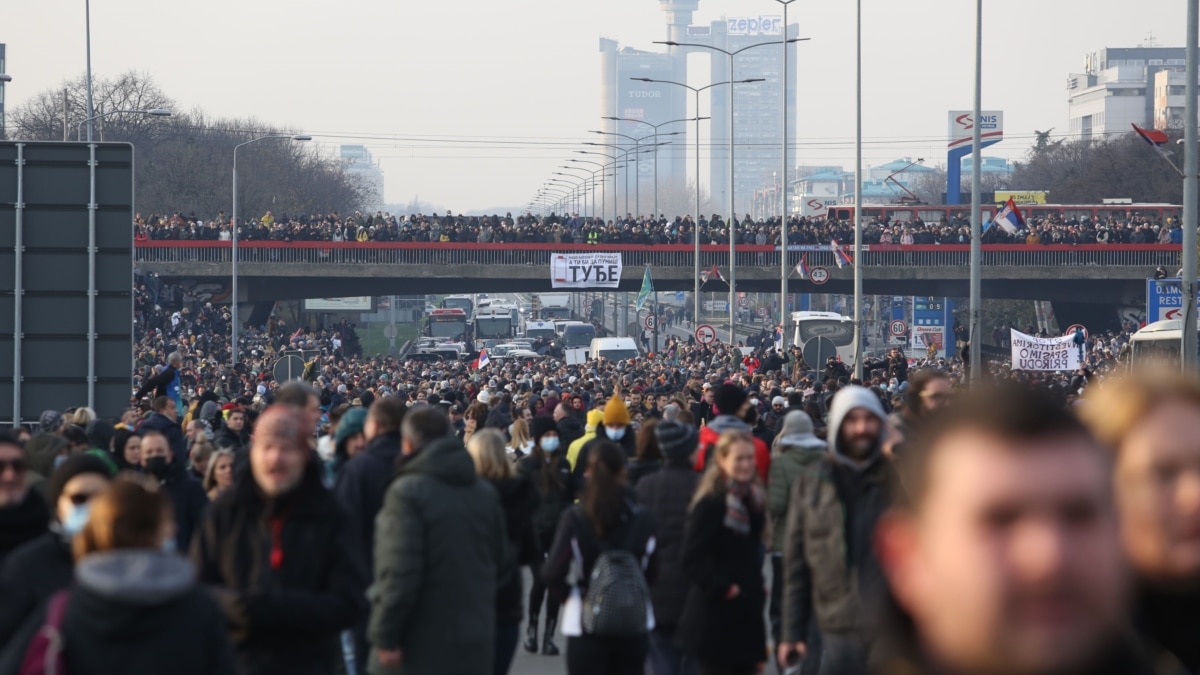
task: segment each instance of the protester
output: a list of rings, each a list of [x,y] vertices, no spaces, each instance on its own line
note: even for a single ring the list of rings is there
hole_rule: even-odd
[[[1121,540],[1136,577],[1135,622],[1155,663],[1177,663],[1191,673],[1200,669],[1200,646],[1194,638],[1200,625],[1200,541],[1197,537],[1200,508],[1200,388],[1194,376],[1150,370],[1110,381],[1088,394],[1080,413],[1115,458],[1114,481]]]
[[[20,442],[10,434],[0,435],[0,565],[9,554],[22,545],[40,536],[47,531],[50,513],[42,496],[30,488],[27,475],[28,467]]]
[[[305,417],[292,406],[279,405],[266,409],[257,420],[249,453],[249,471],[235,472],[234,485],[210,506],[191,551],[200,582],[213,586],[228,621],[240,672],[250,675],[282,672],[319,675],[330,673],[338,656],[338,632],[350,627],[363,615],[367,571],[346,515],[321,483],[321,471],[309,448]]]
[[[627,472],[631,486],[635,488],[641,479],[656,472],[662,467],[663,459],[662,453],[657,443],[655,431],[657,420],[652,418],[642,423],[641,428],[637,430],[635,458],[628,465]]]
[[[654,675],[696,675],[695,665],[685,652],[674,645],[690,583],[683,570],[683,552],[685,531],[690,505],[700,477],[692,468],[691,461],[698,444],[698,431],[689,424],[666,420],[655,424],[654,431],[657,442],[666,458],[662,469],[645,477],[636,487],[637,502],[646,509],[656,524],[656,543],[659,572],[657,582],[650,590],[656,625],[649,635],[649,652],[648,663]]]
[[[597,633],[586,629],[598,616],[584,617],[583,598],[587,597],[594,569],[601,560],[609,570],[618,565],[625,574],[612,573],[620,588],[636,596],[656,579],[657,562],[653,517],[635,503],[628,489],[625,475],[626,453],[621,447],[610,441],[600,441],[588,451],[587,483],[579,504],[563,513],[541,576],[557,602],[563,602],[572,593],[576,595],[568,605],[564,619],[564,633],[567,637],[567,671],[569,675],[623,675],[643,672],[648,650],[647,635],[654,625],[650,620],[642,627],[622,620],[622,634]],[[645,577],[629,578],[629,563],[635,564],[632,574],[642,573]],[[613,558],[613,552],[625,553],[629,558]],[[618,559],[626,564],[608,564]],[[638,620],[650,618],[638,615]]]
[[[193,478],[185,468],[176,463],[166,437],[157,430],[149,429],[142,432],[141,456],[143,472],[157,480],[173,506],[176,551],[186,552],[191,545],[193,534],[198,527],[209,500],[200,482]]]
[[[576,485],[569,462],[562,456],[557,427],[551,419],[540,416],[533,419],[532,453],[517,462],[516,473],[534,486],[538,501],[533,516],[533,532],[538,545],[538,561],[544,561],[552,543],[561,516],[576,500]],[[523,648],[532,654],[538,651],[538,627],[540,613],[544,597],[546,601],[546,619],[541,648],[543,655],[559,655],[559,650],[554,640],[558,624],[560,604],[552,597],[547,597],[546,588],[539,565],[533,572],[534,579],[530,590],[526,639]],[[514,424],[524,424],[520,420]]]
[[[887,487],[894,470],[881,453],[886,415],[877,396],[863,387],[847,386],[833,397],[830,413],[827,457],[816,466],[797,475],[789,505],[784,542],[784,563],[783,626],[776,657],[781,664],[806,655],[806,640],[813,620],[821,632],[821,675],[856,675],[866,670],[870,646],[860,580],[876,565],[872,550],[872,533],[887,504]]]
[[[677,633],[680,645],[697,659],[700,675],[716,674],[749,675],[758,672],[766,654],[767,642],[763,619],[765,596],[762,572],[762,536],[766,522],[765,493],[756,476],[754,439],[745,432],[729,431],[722,434],[715,445],[713,460],[703,477],[691,502],[682,555],[683,571],[691,583]]]
[[[113,476],[110,466],[98,458],[88,455],[71,457],[53,473],[49,487],[49,494],[54,510],[54,518],[49,531],[17,548],[0,566],[0,644],[6,644],[31,614],[54,593],[70,585],[74,564],[71,549],[72,538],[81,531],[88,520],[92,500],[108,486]]]
[[[495,490],[476,474],[471,457],[452,434],[448,417],[434,407],[420,407],[405,416],[402,426],[402,458],[376,523],[374,582],[369,592],[372,605],[368,634],[372,649],[368,670],[373,675],[398,672],[428,672],[474,674],[492,672],[494,665],[497,594],[514,572],[508,552],[505,516]]]
[[[186,442],[181,427],[177,421],[177,413],[174,405],[169,397],[159,396],[153,400],[153,413],[141,426],[140,430],[144,439],[146,431],[155,431],[159,433],[166,439],[172,455],[172,461],[179,465],[185,465],[187,461],[187,455]]]
[[[211,596],[197,585],[193,568],[186,559],[161,550],[173,539],[170,502],[150,484],[119,478],[93,499],[87,523],[73,541],[75,582],[70,588],[55,592],[40,610],[33,615],[0,656],[0,674],[28,673],[20,663],[31,656],[26,650],[38,630],[47,625],[56,627],[61,637],[57,671],[80,675],[121,673],[158,674],[166,670],[183,675],[224,675],[235,670],[234,658],[226,633],[225,620]]]
[[[210,459],[202,486],[210,501],[214,501],[223,493],[230,489],[233,484],[234,453],[230,450],[221,449],[215,452]]]
[[[875,671],[883,674],[938,671],[974,675],[997,673],[1052,673],[1129,674],[1153,672],[1126,641],[1127,584],[1110,481],[1112,463],[1084,425],[1046,393],[1015,386],[980,388],[933,420],[910,440],[901,466],[903,490],[889,514],[880,520],[876,538],[879,560],[890,591],[883,617],[886,634],[878,646]]]
[[[479,476],[491,483],[498,493],[505,516],[505,528],[508,542],[507,559],[515,565],[536,570],[540,567],[542,552],[533,527],[534,510],[538,503],[538,497],[532,482],[516,476],[506,456],[503,437],[497,430],[484,430],[473,436],[467,447]],[[522,583],[520,574],[514,572],[498,591],[496,602],[496,637],[492,675],[504,675],[508,672],[517,648],[521,621],[524,615]],[[533,634],[536,643],[536,621],[534,621],[535,630]]]
[[[728,382],[717,387],[713,396],[713,407],[715,416],[705,425],[700,434],[700,448],[696,457],[696,471],[703,471],[710,463],[712,450],[721,435],[732,430],[752,435],[753,429],[744,419],[750,409],[749,399],[744,389]],[[770,456],[767,444],[760,439],[754,439],[756,467],[761,481],[765,482],[768,477]]]

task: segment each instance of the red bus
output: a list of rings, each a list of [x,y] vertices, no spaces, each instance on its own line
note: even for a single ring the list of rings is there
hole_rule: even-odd
[[[1074,220],[1107,221],[1111,218],[1123,221],[1133,217],[1145,218],[1153,222],[1165,222],[1167,218],[1179,219],[1183,208],[1179,205],[1156,203],[1111,203],[1095,205],[1041,204],[1019,205],[1020,212],[1029,220],[1051,219],[1065,222]],[[863,211],[866,221],[872,221],[881,216],[891,223],[904,223],[919,220],[927,224],[934,224],[944,221],[950,222],[954,217],[969,218],[970,205],[881,204],[863,204]],[[853,221],[854,205],[836,205],[828,207],[828,218],[843,221]],[[985,222],[989,221],[1001,207],[994,204],[984,204],[982,208]]]
[[[456,308],[434,309],[427,318],[426,333],[429,337],[440,338],[449,338],[461,342],[469,342],[467,332],[467,316],[464,310]]]

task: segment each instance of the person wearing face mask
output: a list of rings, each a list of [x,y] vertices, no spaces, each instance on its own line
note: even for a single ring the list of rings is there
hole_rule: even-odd
[[[16,549],[0,567],[0,645],[8,642],[32,612],[54,593],[70,585],[74,563],[71,551],[71,539],[82,530],[88,519],[91,500],[110,483],[113,473],[108,464],[95,456],[83,455],[70,458],[54,472],[49,483],[49,493],[54,511],[50,531]]]
[[[636,434],[631,428],[632,421],[622,393],[618,389],[609,399],[604,408],[602,425],[597,431],[596,437],[582,447],[574,465],[574,470],[577,481],[581,481],[589,461],[588,454],[595,445],[606,440],[615,444],[625,452],[627,462],[636,457]]]
[[[164,672],[165,664],[177,675],[215,675],[236,670],[233,652],[226,634],[226,621],[211,593],[197,584],[195,572],[189,561],[165,551],[173,540],[170,503],[145,477],[118,478],[91,500],[89,520],[71,542],[76,563],[71,587],[55,593],[28,619],[0,657],[0,673],[31,672],[22,664],[32,655],[26,652],[36,633],[48,626],[57,627],[60,636],[58,665],[74,675],[96,675],[119,672],[134,675]]]
[[[532,482],[538,496],[538,504],[533,514],[533,532],[539,548],[529,600],[529,619],[524,647],[530,654],[538,651],[538,624],[542,601],[546,598],[546,620],[541,652],[545,655],[559,655],[559,650],[554,640],[559,614],[559,604],[546,597],[546,586],[541,576],[540,563],[549,549],[561,516],[576,500],[576,483],[571,471],[571,465],[565,457],[556,425],[550,417],[538,416],[533,419],[532,452],[517,463],[517,475]]]
[[[175,516],[175,535],[176,550],[184,554],[191,544],[192,536],[210,502],[200,482],[190,476],[183,466],[176,463],[167,436],[155,430],[147,430],[142,433],[141,458],[143,472],[151,476],[158,481],[172,503]]]

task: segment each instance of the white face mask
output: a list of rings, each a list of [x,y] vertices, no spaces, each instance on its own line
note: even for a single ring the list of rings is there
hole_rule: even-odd
[[[540,446],[542,450],[549,453],[553,453],[558,450],[560,443],[560,439],[557,437],[543,437],[540,441]]]
[[[611,427],[605,426],[608,438],[615,441],[621,440],[625,434],[627,428],[623,427]]]

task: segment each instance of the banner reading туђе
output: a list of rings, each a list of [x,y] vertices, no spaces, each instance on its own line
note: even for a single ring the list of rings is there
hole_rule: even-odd
[[[1011,354],[1013,370],[1040,371],[1072,371],[1080,368],[1079,348],[1074,342],[1074,337],[1069,335],[1055,338],[1039,338],[1025,334],[1011,328]]]
[[[551,260],[552,288],[617,288],[620,281],[622,269],[621,253],[598,253],[589,253],[553,254]]]

